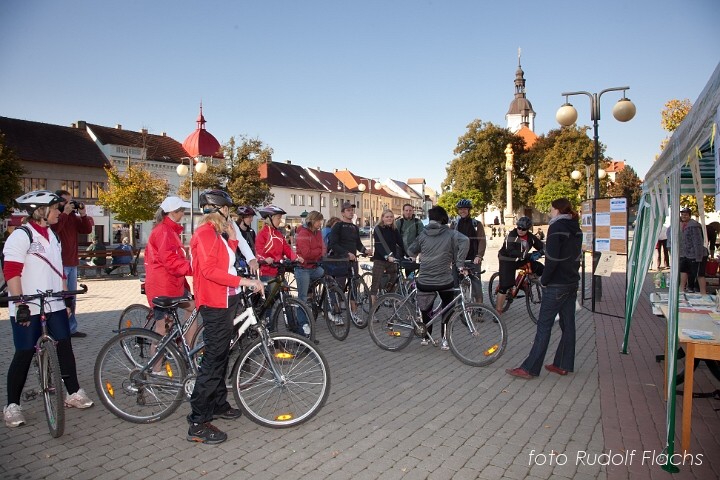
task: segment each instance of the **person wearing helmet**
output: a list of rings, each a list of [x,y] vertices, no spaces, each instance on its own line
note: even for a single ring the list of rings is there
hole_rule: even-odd
[[[235,419],[241,415],[240,410],[233,408],[227,400],[225,377],[228,365],[229,341],[233,333],[233,321],[239,297],[236,289],[240,286],[263,292],[263,284],[259,280],[239,277],[235,268],[235,253],[238,246],[238,240],[234,223],[229,217],[232,201],[229,195],[220,189],[201,192],[198,202],[204,215],[190,242],[193,283],[196,305],[203,319],[205,347],[202,365],[190,399],[191,411],[187,417],[189,428],[186,439],[190,441],[217,445],[227,440],[227,435],[211,424],[212,418]]]
[[[51,226],[52,230],[59,236],[62,247],[63,268],[67,281],[68,290],[77,290],[77,268],[79,263],[78,252],[78,234],[89,234],[93,233],[94,222],[92,217],[88,216],[84,204],[74,201],[71,193],[65,190],[59,190],[54,193],[62,199],[60,207],[61,212],[58,222]],[[75,314],[76,305],[74,296],[69,320],[72,337],[84,337],[87,335],[79,330]]]
[[[531,232],[533,224],[530,218],[524,216],[519,218],[516,223],[516,228],[510,231],[498,253],[499,265],[499,287],[496,302],[496,309],[498,314],[502,314],[508,290],[515,284],[515,271],[530,260],[533,273],[539,276],[543,273],[543,264],[531,258],[530,250],[534,249],[542,253],[544,249],[544,243]]]
[[[457,212],[459,217],[454,228],[459,232],[468,237],[470,241],[470,247],[468,251],[466,260],[472,260],[475,265],[481,264],[486,250],[486,237],[483,224],[470,216],[472,206],[472,202],[468,199],[462,199],[456,203]]]
[[[50,290],[57,292],[67,290],[67,283],[63,273],[63,264],[60,238],[50,230],[50,226],[57,223],[61,214],[59,206],[64,199],[49,191],[40,189],[16,198],[19,208],[28,212],[21,227],[15,229],[6,240],[3,250],[5,260],[3,270],[10,297]],[[9,312],[15,350],[7,375],[7,404],[3,410],[5,425],[12,428],[23,425],[25,421],[20,405],[21,395],[35,351],[35,345],[41,333],[39,307],[32,304],[20,304],[9,302]],[[68,316],[71,299],[67,298],[64,303],[62,299],[49,299],[46,319],[50,335],[57,341],[57,353],[64,382],[68,395],[65,399],[65,406],[83,409],[92,406],[93,402],[79,385]],[[61,386],[56,394],[62,394]]]
[[[256,237],[256,233],[252,227],[252,221],[256,213],[252,207],[248,206],[241,206],[237,208],[238,221],[236,222],[242,236],[248,244],[254,255],[255,251]]]
[[[235,230],[238,241],[238,248],[236,252],[236,267],[240,269],[248,268],[252,274],[257,274],[259,269],[259,265],[255,255],[255,232],[250,226],[255,213],[251,207],[245,206],[237,207],[238,221],[231,222]]]

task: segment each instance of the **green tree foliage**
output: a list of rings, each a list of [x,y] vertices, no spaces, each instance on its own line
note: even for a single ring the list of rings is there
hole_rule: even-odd
[[[460,199],[468,199],[472,200],[473,208],[470,215],[474,217],[483,211],[476,207],[481,204],[482,196],[481,192],[472,188],[471,190],[457,191],[448,191],[441,195],[438,200],[438,205],[443,207],[451,218],[457,213],[455,206]]]
[[[616,174],[615,182],[609,182],[607,190],[607,196],[614,197],[624,197],[627,199],[628,205],[636,205],[639,201],[642,191],[641,187],[642,183],[633,168],[626,164],[622,170]]]
[[[534,184],[538,190],[542,187],[552,182],[564,182],[568,185],[575,185],[575,191],[573,197],[586,198],[586,174],[584,165],[594,165],[594,143],[587,135],[588,126],[579,127],[574,125],[551,130],[546,134],[540,136],[527,154],[530,171]],[[571,178],[571,174],[575,169],[582,172],[582,178],[576,181]],[[604,146],[600,144],[600,166],[604,165]],[[532,204],[540,210],[537,195]]]
[[[22,176],[29,173],[22,165],[13,150],[6,145],[4,135],[0,132],[0,205],[6,206],[4,210],[0,212],[0,218],[8,217],[11,213],[10,207],[15,205],[14,199],[24,193],[22,187]]]
[[[446,179],[443,183],[443,187],[450,186],[457,192],[478,191],[477,204],[474,200],[476,214],[485,211],[490,203],[502,207],[506,202],[506,173],[505,169],[506,157],[504,152],[508,143],[512,144],[514,153],[513,178],[512,186],[514,203],[526,204],[534,191],[530,180],[524,140],[504,128],[476,119],[467,126],[467,132],[459,138],[453,153],[457,156],[448,164]]]
[[[568,181],[551,181],[539,188],[535,198],[535,208],[541,212],[549,212],[553,200],[560,198],[566,198],[572,203],[574,208],[577,210],[581,202],[581,198],[576,187]]]
[[[687,207],[691,209],[692,215],[699,216],[699,211],[697,199],[696,195],[680,195],[680,205],[683,207]],[[715,197],[711,196],[705,195],[704,200],[705,213],[710,213],[715,211]]]
[[[135,238],[134,227],[136,222],[152,220],[163,199],[167,196],[169,189],[167,181],[154,175],[141,165],[130,165],[127,171],[123,173],[119,172],[117,167],[107,168],[108,182],[107,190],[99,192],[98,204],[112,212],[115,218],[130,225],[131,231],[130,237],[133,243]]]

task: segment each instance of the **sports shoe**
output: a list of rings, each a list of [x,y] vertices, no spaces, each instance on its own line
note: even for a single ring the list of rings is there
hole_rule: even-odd
[[[440,349],[443,350],[449,350],[449,348],[448,341],[445,339],[443,339],[441,343],[441,345]]]
[[[430,344],[430,342],[427,338],[423,338],[420,343],[422,347],[423,346],[426,346]]]
[[[200,424],[196,423],[190,424],[187,436],[187,440],[193,442],[203,443],[211,445],[222,443],[227,440],[227,435],[209,422]]]
[[[77,331],[73,333],[72,332],[71,337],[76,338],[82,338],[87,337],[87,334],[83,332],[79,331]]]
[[[339,326],[343,326],[344,324],[344,320],[342,314],[337,314],[335,315],[334,316],[334,321],[335,325]]]
[[[222,413],[217,413],[217,412],[213,414],[213,419],[220,418],[227,420],[233,420],[238,418],[242,416],[242,410],[230,407]]]
[[[304,335],[309,337],[311,333],[311,329],[308,323],[302,325],[302,330],[304,334]]]
[[[14,428],[25,424],[25,420],[22,411],[22,407],[17,404],[13,403],[8,405],[3,408],[4,419],[6,426],[10,428]]]
[[[90,407],[94,404],[92,400],[88,397],[85,391],[81,388],[76,392],[66,397],[64,403],[66,407],[72,408],[85,409]]]

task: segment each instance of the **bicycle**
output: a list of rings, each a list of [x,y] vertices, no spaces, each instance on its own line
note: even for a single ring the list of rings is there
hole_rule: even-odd
[[[277,276],[266,283],[269,288],[262,306],[262,314],[271,332],[275,332],[279,328],[283,328],[288,332],[308,337],[315,341],[315,334],[313,330],[312,311],[305,303],[291,296],[290,287],[285,279],[286,272],[292,272],[300,263],[296,261],[273,262],[271,266],[276,267],[278,271]],[[303,331],[299,321],[300,315],[304,315],[309,329],[309,334]]]
[[[411,259],[403,258],[405,259],[394,259],[390,261],[397,265],[397,271],[394,277],[386,273],[382,276],[377,295],[378,297],[387,293],[398,293],[406,297],[413,288],[414,277],[420,265]],[[369,264],[362,264],[361,269],[365,271],[362,276],[366,285],[372,285],[372,272],[373,266]],[[406,276],[405,269],[411,270],[411,277]]]
[[[149,423],[161,420],[172,414],[193,390],[204,348],[201,332],[196,335],[196,344],[191,348],[183,337],[197,316],[193,314],[182,326],[176,310],[189,297],[158,297],[153,301],[156,306],[167,310],[173,321],[169,332],[163,337],[152,331],[136,328],[122,330],[101,348],[94,367],[95,386],[101,401],[107,409],[120,418],[135,423]],[[252,293],[242,291],[240,299],[242,311],[233,320],[236,332],[231,342],[231,350],[244,340],[248,340],[232,367],[231,380],[233,394],[240,409],[253,422],[272,428],[285,428],[303,423],[315,416],[327,400],[330,387],[330,375],[326,358],[308,339],[294,334],[270,333],[264,323],[259,321],[253,303]]]
[[[379,297],[371,312],[369,329],[372,340],[381,348],[390,351],[398,351],[406,347],[415,335],[423,340],[427,337],[434,346],[438,343],[427,328],[441,321],[447,312],[453,311],[446,327],[446,339],[452,353],[462,362],[471,366],[486,366],[496,361],[504,352],[507,342],[506,328],[501,318],[490,308],[482,304],[470,303],[465,294],[468,286],[452,289],[458,293],[451,303],[443,308],[437,307],[432,311],[430,320],[426,325],[422,320],[422,314],[417,299],[417,288],[413,289],[407,298],[393,292]],[[466,275],[460,282],[471,282]]]
[[[81,290],[55,292],[51,290],[39,291],[35,294],[3,297],[3,306],[7,306],[6,302],[12,301],[21,304],[33,304],[39,306],[40,314],[41,334],[36,343],[33,362],[38,375],[39,391],[27,392],[23,394],[26,399],[34,398],[38,394],[42,395],[46,417],[50,435],[56,439],[64,434],[65,423],[63,389],[63,384],[59,361],[56,348],[56,342],[49,334],[47,326],[47,317],[45,309],[50,298],[63,298],[86,293],[88,289],[86,285],[80,284]]]
[[[331,334],[335,339],[342,341],[346,339],[349,333],[350,328],[350,324],[347,320],[347,311],[345,295],[331,275],[325,274],[320,278],[312,282],[310,286],[307,302],[312,310],[314,320],[322,313]]]
[[[346,293],[346,300],[349,307],[346,309],[348,322],[352,322],[357,328],[362,329],[366,328],[371,306],[370,290],[367,284],[359,272],[357,258],[350,262],[349,274],[347,278]]]
[[[483,303],[483,297],[481,276],[486,270],[480,270],[480,265],[476,265],[472,260],[465,260],[464,265],[467,272],[467,281],[460,281],[460,287],[464,289],[464,294],[466,299],[470,299],[475,303]]]
[[[542,288],[539,278],[532,271],[532,265],[530,259],[519,267],[515,282],[507,294],[503,312],[507,311],[515,298],[525,298],[526,307],[530,318],[537,325],[542,299]],[[495,272],[490,278],[488,286],[490,301],[493,307],[497,307],[496,303],[499,287],[499,272]]]

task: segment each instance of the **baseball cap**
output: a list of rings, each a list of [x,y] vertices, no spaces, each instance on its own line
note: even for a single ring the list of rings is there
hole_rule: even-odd
[[[162,201],[160,207],[165,213],[169,213],[182,208],[191,208],[191,203],[187,202],[176,196],[171,196]]]
[[[349,202],[345,202],[342,204],[341,211],[350,208],[356,208],[356,205]]]
[[[691,209],[687,207],[685,207],[680,210],[680,213],[691,213]]]

